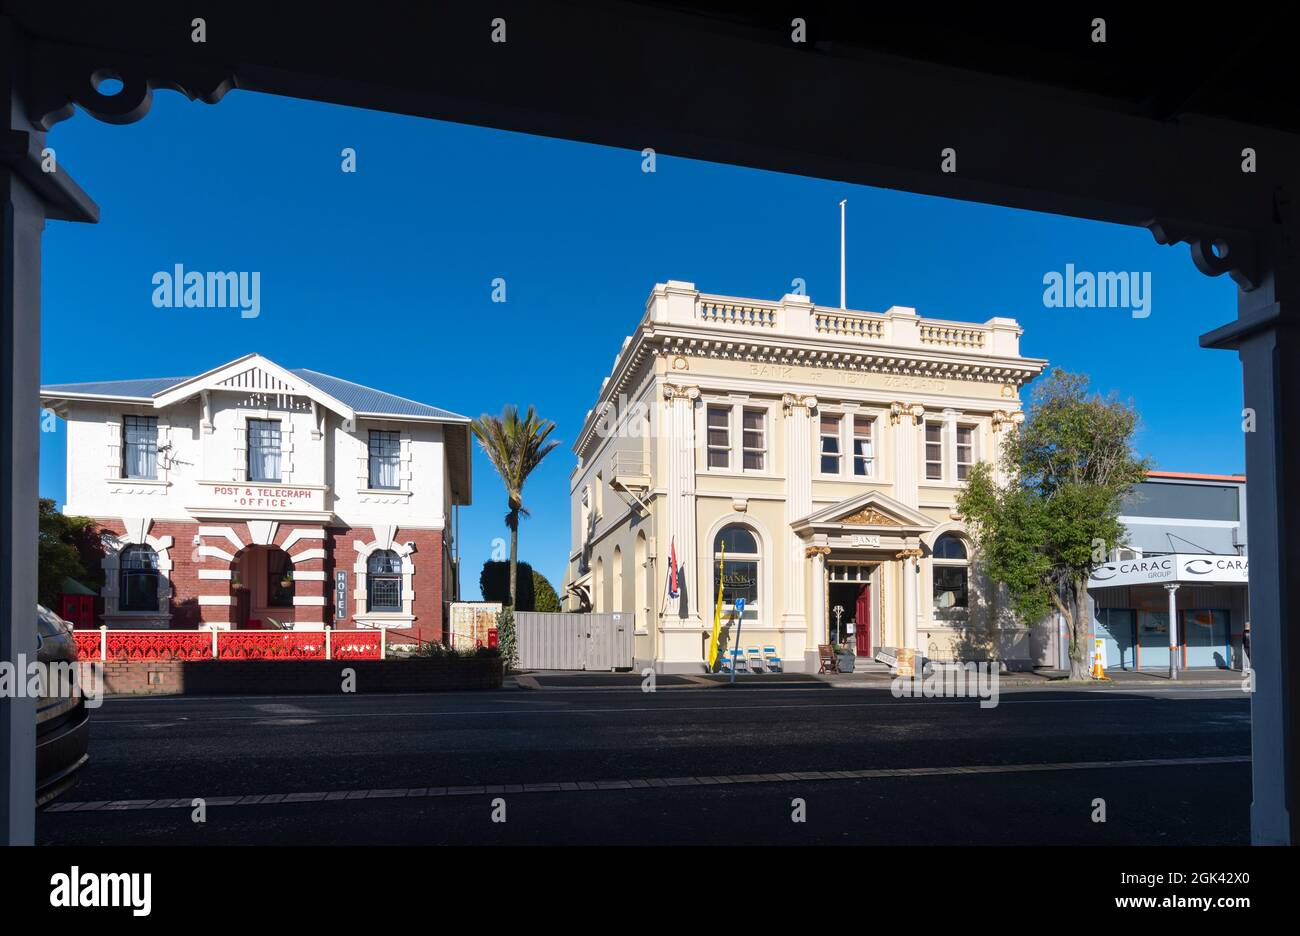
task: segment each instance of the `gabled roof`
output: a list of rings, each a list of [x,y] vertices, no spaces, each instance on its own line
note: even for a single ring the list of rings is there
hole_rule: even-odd
[[[287,369],[258,354],[252,353],[192,377],[150,378],[49,385],[41,387],[41,403],[64,401],[142,404],[161,409],[207,392],[294,394],[304,396],[347,419],[362,418],[390,419],[443,424],[453,504],[470,504],[472,460],[468,417],[310,369]]]
[[[310,396],[319,396],[324,406],[352,411],[359,416],[408,418],[431,421],[469,423],[469,418],[444,409],[415,401],[310,369],[285,369],[258,354],[250,354],[200,375],[185,377],[148,378],[49,385],[41,387],[41,397],[50,399],[97,400],[148,403],[160,408],[201,391],[206,383],[219,384],[225,375],[258,368],[288,385],[281,392],[296,390]],[[235,385],[221,389],[239,390]]]
[[[934,521],[924,514],[878,491],[871,490],[820,509],[791,525],[796,533],[812,530],[845,529],[867,529],[884,531],[917,533],[929,531],[935,526]]]

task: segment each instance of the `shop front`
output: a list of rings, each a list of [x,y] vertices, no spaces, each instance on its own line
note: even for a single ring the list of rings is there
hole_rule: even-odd
[[[1239,555],[1167,554],[1114,562],[1096,569],[1088,584],[1094,607],[1094,634],[1105,641],[1107,668],[1160,671],[1203,668],[1242,669],[1242,642],[1249,620],[1247,594],[1248,558]]]

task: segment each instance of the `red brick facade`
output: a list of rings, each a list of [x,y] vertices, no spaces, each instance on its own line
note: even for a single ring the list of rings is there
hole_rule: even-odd
[[[284,550],[292,560],[293,608],[274,609],[278,619],[309,626],[358,627],[357,617],[383,619],[383,615],[366,615],[363,581],[365,557],[374,548],[390,548],[403,557],[403,596],[409,598],[409,617],[384,621],[390,640],[414,639],[439,642],[443,635],[444,582],[443,535],[438,530],[396,528],[389,543],[375,543],[376,531],[366,527],[351,528],[280,520],[266,545]],[[265,523],[234,520],[194,521],[153,520],[146,532],[146,541],[159,555],[162,603],[157,624],[139,622],[116,610],[117,558],[114,552],[106,562],[105,614],[102,622],[111,627],[168,626],[174,628],[231,627],[239,624],[238,586],[231,579],[244,550],[259,545],[255,530],[265,534]],[[347,573],[347,616],[335,620],[335,575],[341,571]],[[100,527],[117,535],[126,544],[128,533],[120,520],[102,519]]]

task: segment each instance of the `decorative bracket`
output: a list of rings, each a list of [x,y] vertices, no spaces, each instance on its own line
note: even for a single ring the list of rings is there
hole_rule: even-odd
[[[1211,229],[1203,225],[1156,217],[1145,224],[1159,245],[1171,245],[1181,242],[1189,243],[1193,261],[1199,271],[1208,276],[1218,276],[1226,272],[1242,290],[1250,291],[1260,286],[1258,248],[1255,237],[1248,232],[1223,229]]]
[[[96,118],[109,124],[124,125],[143,119],[151,107],[153,90],[163,88],[180,92],[190,99],[215,105],[237,82],[230,69],[133,56],[122,52],[34,41],[32,45],[27,99],[30,121],[46,132],[55,124],[72,116],[77,105]],[[123,87],[115,94],[103,94],[98,88],[109,78],[120,79]]]

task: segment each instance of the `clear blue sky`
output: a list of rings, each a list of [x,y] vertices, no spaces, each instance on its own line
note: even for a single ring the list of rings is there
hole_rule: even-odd
[[[707,292],[776,299],[802,276],[815,302],[838,302],[838,200],[849,199],[848,306],[873,311],[904,304],[927,316],[979,322],[997,314],[1020,320],[1023,353],[1090,374],[1096,388],[1132,399],[1144,417],[1138,446],[1166,470],[1234,472],[1244,469],[1239,362],[1233,353],[1199,349],[1196,336],[1235,317],[1235,286],[1197,273],[1184,246],[1164,249],[1139,230],[660,156],[655,174],[642,173],[639,153],[238,92],[212,108],[163,90],[142,123],[111,128],[80,112],[50,133],[59,161],[102,206],[98,226],[50,222],[44,238],[43,380],[48,383],[193,374],[255,350],[288,367],[309,367],[472,416],[530,402],[555,423],[562,445],[528,481],[520,554],[560,586],[568,550],[567,479],[574,463],[571,445],[624,336],[637,323],[652,285],[670,278],[691,281]],[[155,309],[151,276],[178,263],[189,269],[261,271],[262,315],[247,321],[231,310]],[[1043,276],[1070,263],[1080,270],[1150,271],[1153,314],[1139,321],[1123,310],[1044,308]],[[475,451],[473,505],[461,513],[466,597],[477,596],[478,571],[504,527],[505,494],[487,459]],[[65,435],[42,435],[41,492],[64,503]],[[340,172],[342,148],[357,149],[358,173]],[[508,302],[491,303],[491,280],[506,278]]]

